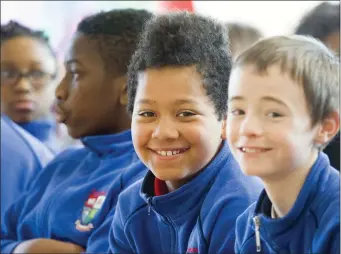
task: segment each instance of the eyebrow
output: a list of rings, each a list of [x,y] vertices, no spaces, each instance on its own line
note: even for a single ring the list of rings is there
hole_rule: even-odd
[[[178,99],[176,100],[175,100],[174,104],[178,105],[187,104],[196,104],[198,103],[194,100],[190,99]]]
[[[241,96],[233,96],[227,100],[229,101],[227,102],[231,102],[237,100],[238,101],[245,100],[245,98]]]
[[[15,63],[11,61],[7,60],[3,60],[2,62],[1,60],[1,64],[8,65],[15,65]],[[42,65],[42,62],[41,61],[37,61],[33,60],[29,63],[37,65]]]
[[[148,99],[141,99],[136,102],[139,104],[151,104],[149,105],[153,104],[156,104],[156,101]]]
[[[194,100],[190,99],[178,99],[177,100],[176,99],[174,103],[175,105],[192,104],[196,104],[198,103]],[[141,99],[136,103],[141,104],[150,104],[148,105],[156,104],[156,101],[155,100],[145,99]]]
[[[38,69],[42,71],[47,72],[47,73],[51,71],[50,69],[45,66],[44,65],[42,62],[36,61],[31,61],[29,70],[30,69]],[[5,68],[5,69],[8,68],[16,70],[20,70],[22,68],[18,68],[18,66],[14,63],[10,61],[4,60],[6,61],[1,61],[1,66]],[[55,71],[56,70],[52,71],[55,72]]]
[[[260,99],[264,101],[269,101],[277,103],[282,105],[286,107],[288,106],[281,100],[270,96],[265,96]]]
[[[276,98],[275,98],[271,96],[265,96],[260,99],[263,101],[269,101],[277,103],[282,105],[286,107],[288,106],[281,100]],[[245,100],[246,99],[242,96],[234,96],[232,97],[227,101],[229,102],[236,101],[234,100],[241,101]]]

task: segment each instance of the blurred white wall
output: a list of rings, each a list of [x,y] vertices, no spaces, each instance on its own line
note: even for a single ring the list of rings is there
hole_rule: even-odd
[[[105,10],[127,8],[148,9],[146,10],[155,11],[154,1],[1,1],[1,22],[2,24],[12,19],[14,19],[32,28],[45,30],[48,34],[54,47],[58,47],[65,35],[65,30],[75,28],[75,26],[81,18],[88,14],[97,12],[101,10]]]
[[[11,19],[15,19],[29,26],[45,30],[49,35],[54,47],[66,47],[63,43],[80,19],[86,15],[102,10],[129,8],[146,9],[154,12],[158,12],[158,5],[157,1],[1,1],[1,24]],[[193,4],[196,12],[214,17],[222,21],[238,21],[250,23],[262,30],[265,35],[273,35],[287,33],[291,33],[294,28],[304,13],[323,1],[194,1]],[[337,3],[339,1],[328,1]]]
[[[194,6],[197,12],[202,14],[209,15],[223,21],[240,21],[252,24],[262,30],[266,36],[276,35],[286,33],[291,33],[301,17],[303,16],[305,12],[324,1],[194,1]],[[337,3],[340,1],[328,1]]]

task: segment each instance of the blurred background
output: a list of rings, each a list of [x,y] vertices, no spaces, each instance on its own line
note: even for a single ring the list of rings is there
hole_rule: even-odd
[[[102,10],[129,8],[146,9],[156,13],[172,6],[180,6],[180,8],[190,8],[195,12],[214,17],[221,21],[232,22],[242,22],[251,24],[261,30],[265,36],[287,33],[291,33],[300,18],[306,12],[323,1],[172,1],[67,1],[1,1],[1,24],[14,19],[30,27],[44,30],[49,36],[54,47],[59,55],[62,54],[78,21],[87,15]],[[327,1],[336,3],[339,1]]]

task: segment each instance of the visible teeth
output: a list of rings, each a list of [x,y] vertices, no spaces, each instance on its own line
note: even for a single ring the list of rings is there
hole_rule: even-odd
[[[267,149],[253,148],[247,148],[243,147],[241,150],[244,152],[249,153],[253,153],[265,151]]]
[[[177,150],[173,151],[157,151],[158,154],[164,156],[169,156],[176,155],[180,153],[180,150]]]

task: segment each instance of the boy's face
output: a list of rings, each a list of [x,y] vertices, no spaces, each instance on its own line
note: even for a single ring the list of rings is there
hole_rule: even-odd
[[[140,158],[154,174],[158,178],[173,186],[179,187],[207,165],[215,155],[221,144],[222,121],[218,121],[213,104],[208,97],[202,83],[202,77],[196,72],[194,67],[164,67],[157,69],[149,69],[139,74],[138,85],[135,101],[132,122],[132,133],[134,146],[137,153]]]
[[[28,122],[49,116],[54,97],[53,96],[53,91],[55,87],[54,77],[57,69],[56,62],[53,55],[45,44],[34,38],[19,36],[4,42],[1,46],[1,111],[6,114],[14,121],[20,123],[24,123]],[[30,76],[30,78],[19,77],[20,74],[25,74]]]
[[[313,146],[315,137],[317,134],[317,127],[311,128],[311,119],[304,94],[303,87],[293,81],[286,75],[282,74],[277,66],[269,67],[267,74],[261,75],[254,71],[253,66],[246,66],[232,70],[229,86],[229,98],[227,126],[227,137],[233,154],[239,163],[245,174],[263,177],[272,177],[283,176],[290,171],[307,167],[312,161],[318,152]]]
[[[97,135],[114,133],[117,126],[117,109],[119,105],[120,85],[117,80],[111,79],[107,74],[103,62],[98,53],[97,44],[84,35],[76,33],[71,43],[70,48],[65,57],[65,76],[57,88],[56,91],[57,104],[56,109],[58,121],[66,124],[69,134],[74,138],[78,138],[91,135]]]

